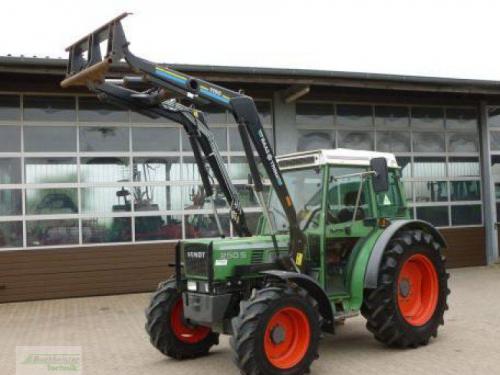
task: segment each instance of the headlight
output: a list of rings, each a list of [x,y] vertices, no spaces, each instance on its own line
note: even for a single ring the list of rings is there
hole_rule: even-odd
[[[196,292],[197,290],[197,282],[195,281],[188,281],[187,284],[187,289],[190,291]]]

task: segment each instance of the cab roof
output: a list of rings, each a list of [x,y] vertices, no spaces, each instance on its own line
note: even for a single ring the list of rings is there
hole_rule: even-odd
[[[398,165],[394,154],[381,152],[358,150],[338,148],[336,149],[324,149],[286,154],[276,157],[280,168],[285,169],[328,164],[337,165],[346,165],[369,166],[372,158],[385,158],[389,168],[397,168]]]

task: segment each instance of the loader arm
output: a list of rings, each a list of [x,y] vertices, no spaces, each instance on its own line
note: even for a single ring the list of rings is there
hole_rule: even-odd
[[[177,71],[163,65],[156,64],[145,59],[139,58],[130,52],[121,21],[128,14],[124,13],[67,48],[69,55],[69,60],[66,79],[60,83],[62,87],[77,85],[97,86],[104,83],[106,75],[112,64],[125,60],[132,70],[142,75],[144,81],[157,88],[179,95],[196,104],[203,103],[212,103],[230,111],[236,120],[247,160],[249,165],[256,192],[261,195],[263,188],[262,180],[257,168],[257,162],[253,152],[252,145],[257,153],[289,222],[290,238],[289,259],[283,259],[287,268],[302,270],[304,266],[303,262],[306,239],[298,223],[296,211],[271,146],[262,126],[255,103],[251,97]],[[107,40],[106,53],[103,57],[100,48],[100,44]]]

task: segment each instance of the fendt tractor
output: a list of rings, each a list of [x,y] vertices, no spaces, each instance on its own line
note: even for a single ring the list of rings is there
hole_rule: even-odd
[[[442,252],[446,245],[444,238],[432,225],[424,221],[411,219],[404,195],[400,169],[394,156],[387,153],[341,149],[309,151],[275,157],[272,146],[263,128],[253,99],[242,92],[237,92],[138,57],[131,53],[121,23],[124,13],[70,46],[67,76],[61,86],[87,86],[100,100],[154,118],[166,118],[181,125],[187,132],[205,192],[206,201],[211,203],[220,238],[181,240],[176,247],[173,277],[159,284],[146,311],[146,328],[153,346],[165,355],[179,360],[206,355],[213,346],[218,344],[220,334],[229,335],[234,362],[243,374],[305,374],[318,356],[319,339],[326,333],[333,334],[340,323],[360,313],[367,319],[366,325],[377,340],[391,347],[412,348],[427,344],[432,337],[436,337],[447,307],[448,277]],[[214,105],[231,112],[236,120],[249,167],[249,185],[263,210],[254,234],[247,224],[238,193],[230,179],[204,114],[199,107]],[[224,238],[215,203],[218,188],[229,205],[231,223],[239,238]],[[129,76],[116,76],[128,66],[136,74]],[[264,194],[264,185],[270,185],[269,197]]]

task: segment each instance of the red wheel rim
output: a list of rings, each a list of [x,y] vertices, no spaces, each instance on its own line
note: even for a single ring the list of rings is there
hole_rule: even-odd
[[[267,359],[273,366],[282,369],[288,369],[298,364],[305,356],[309,346],[311,333],[308,319],[304,312],[294,307],[286,307],[279,310],[272,316],[267,325],[264,338],[264,348]]]
[[[193,344],[197,343],[201,341],[207,337],[210,332],[210,328],[202,326],[195,326],[191,327],[184,322],[183,315],[183,307],[182,298],[180,298],[175,304],[172,312],[170,321],[173,332],[177,338],[184,343]]]
[[[414,326],[421,326],[426,324],[432,317],[436,309],[439,295],[439,283],[437,273],[435,267],[429,258],[422,254],[415,254],[405,261],[400,271],[398,279],[398,304],[400,312],[404,319],[410,324]]]

